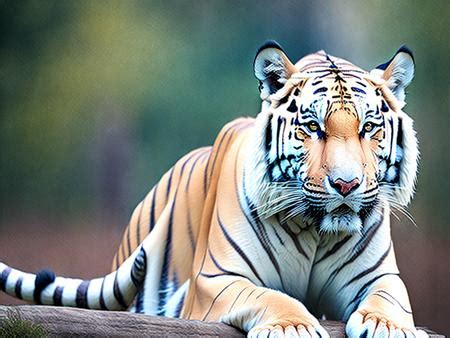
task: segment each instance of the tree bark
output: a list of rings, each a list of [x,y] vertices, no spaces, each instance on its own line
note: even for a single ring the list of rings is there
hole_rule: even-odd
[[[22,305],[20,306],[0,306],[0,325],[6,320],[19,317],[21,319],[42,326],[50,336],[115,336],[145,336],[164,337],[183,336],[222,337],[244,337],[244,333],[230,326],[215,322],[205,322],[144,315],[126,312],[110,311],[101,311],[59,307]],[[325,329],[329,332],[331,337],[345,337],[344,330],[344,324],[336,321],[320,321]],[[445,337],[426,329],[432,337]]]

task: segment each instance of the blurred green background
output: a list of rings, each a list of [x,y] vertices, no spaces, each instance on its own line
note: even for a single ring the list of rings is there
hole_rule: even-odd
[[[48,263],[65,273],[91,275],[107,271],[122,231],[134,207],[164,172],[181,156],[193,148],[212,143],[220,128],[227,122],[238,116],[255,116],[259,110],[257,83],[253,76],[252,63],[255,51],[267,38],[275,39],[281,43],[293,61],[319,49],[344,58],[366,69],[370,69],[390,58],[400,45],[405,43],[415,52],[416,76],[408,91],[406,111],[415,119],[420,142],[421,161],[417,193],[410,210],[416,221],[417,227],[400,214],[394,230],[400,267],[407,281],[418,323],[450,334],[449,262],[450,250],[449,156],[450,76],[449,55],[450,1],[432,1],[238,1],[12,1],[0,0],[0,258],[33,269]],[[87,255],[89,263],[73,260],[75,255]],[[88,258],[95,254],[98,262]]]

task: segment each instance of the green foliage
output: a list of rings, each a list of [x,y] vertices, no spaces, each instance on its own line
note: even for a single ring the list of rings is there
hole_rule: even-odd
[[[17,338],[41,338],[48,337],[48,335],[44,328],[38,325],[22,319],[18,311],[8,311],[8,319],[0,323],[0,337]]]

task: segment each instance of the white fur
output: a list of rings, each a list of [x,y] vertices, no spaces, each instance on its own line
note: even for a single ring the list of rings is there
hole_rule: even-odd
[[[252,135],[250,137],[250,142],[248,142],[248,148],[245,152],[249,155],[245,164],[245,172],[252,174],[245,177],[246,181],[247,194],[252,202],[257,206],[262,204],[261,195],[264,185],[269,183],[267,172],[267,165],[266,160],[268,155],[264,148],[265,133],[267,125],[269,122],[269,115],[264,108],[257,116],[255,126],[252,131]]]
[[[394,196],[401,205],[407,205],[410,201],[414,193],[416,181],[419,156],[418,144],[417,140],[416,133],[413,127],[413,120],[403,112],[399,110],[398,116],[402,121],[403,143],[403,158],[400,167],[400,178],[398,187],[394,187]]]

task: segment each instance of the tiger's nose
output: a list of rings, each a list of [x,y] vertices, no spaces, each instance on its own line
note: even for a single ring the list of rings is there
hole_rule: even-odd
[[[346,196],[351,192],[358,188],[360,184],[360,180],[357,178],[355,178],[350,181],[346,181],[340,178],[339,178],[335,180],[328,180],[330,181],[330,185],[339,193],[343,196]]]

